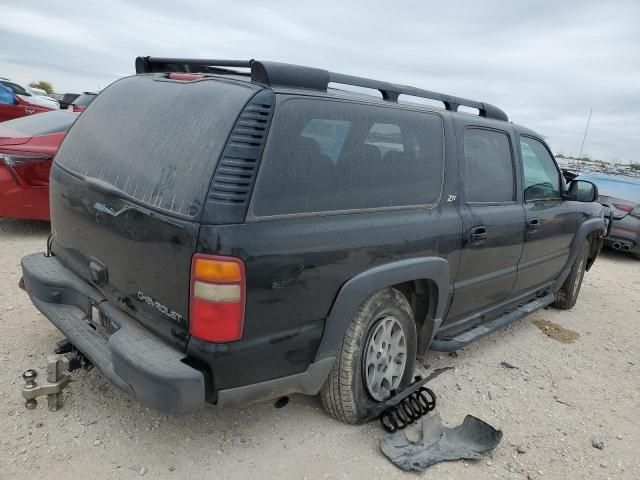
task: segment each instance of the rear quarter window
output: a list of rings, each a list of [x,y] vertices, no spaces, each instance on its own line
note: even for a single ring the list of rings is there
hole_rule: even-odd
[[[352,210],[431,205],[438,202],[442,191],[444,153],[443,120],[438,114],[371,105],[315,99],[294,98],[285,100],[278,107],[262,163],[253,197],[252,214],[257,217]]]

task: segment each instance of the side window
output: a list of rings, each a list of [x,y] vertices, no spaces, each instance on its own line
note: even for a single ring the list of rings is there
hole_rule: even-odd
[[[365,141],[365,144],[377,147],[383,155],[391,151],[404,152],[404,143],[402,133],[400,126],[393,124],[374,123],[371,127],[368,135]]]
[[[521,136],[520,141],[523,162],[524,176],[524,197],[525,201],[531,201],[561,198],[561,191],[560,174],[553,159],[543,144],[539,141],[532,138]]]
[[[320,147],[321,153],[331,158],[334,163],[337,162],[345,140],[351,126],[351,122],[345,121],[326,119],[312,119],[305,127],[302,133],[302,136],[316,141]]]
[[[506,133],[478,128],[466,128],[464,136],[465,184],[465,202],[500,203],[515,201],[514,174],[513,161],[509,137]]]
[[[444,160],[443,124],[440,115],[386,107],[315,99],[293,98],[281,104],[271,127],[268,143],[261,165],[252,201],[252,213],[257,216],[339,211],[388,207],[429,205],[438,202],[442,191]]]

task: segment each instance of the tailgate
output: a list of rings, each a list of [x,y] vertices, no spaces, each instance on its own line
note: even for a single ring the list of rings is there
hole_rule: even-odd
[[[212,80],[187,83],[170,81],[156,75],[132,77],[118,81],[101,93],[78,119],[60,147],[51,172],[50,197],[53,241],[52,250],[61,263],[85,280],[92,283],[111,302],[175,346],[185,349],[188,333],[189,282],[191,259],[196,250],[201,212],[216,164],[238,114],[255,91],[255,87]]]

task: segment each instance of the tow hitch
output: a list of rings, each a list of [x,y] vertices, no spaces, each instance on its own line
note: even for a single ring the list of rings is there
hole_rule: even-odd
[[[43,396],[47,395],[48,406],[49,410],[56,411],[62,407],[63,403],[63,389],[67,386],[71,379],[69,373],[85,365],[86,363],[79,351],[75,350],[64,353],[51,355],[47,356],[46,380],[37,381],[38,373],[35,369],[26,370],[23,375],[23,379],[25,383],[22,388],[22,395],[25,400],[25,407],[28,409],[35,409],[37,405],[37,398]]]

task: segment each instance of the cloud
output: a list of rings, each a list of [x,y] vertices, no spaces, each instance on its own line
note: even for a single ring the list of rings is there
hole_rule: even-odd
[[[226,58],[257,58],[304,64],[421,87],[493,103],[504,109],[512,119],[543,134],[556,152],[578,154],[590,108],[594,111],[584,151],[595,157],[640,162],[640,3],[631,0],[615,2],[577,1],[504,2],[499,0],[445,2],[403,1],[392,3],[375,1],[361,2],[327,0],[321,4],[278,0],[230,2],[156,0],[114,0],[107,5],[90,2],[60,2],[53,10],[45,0],[34,0],[0,8],[0,74],[25,83],[38,79],[51,80],[59,91],[93,90],[133,71],[133,60],[138,55]]]

